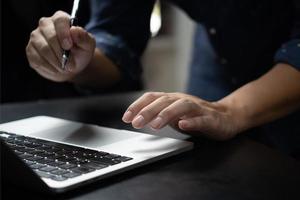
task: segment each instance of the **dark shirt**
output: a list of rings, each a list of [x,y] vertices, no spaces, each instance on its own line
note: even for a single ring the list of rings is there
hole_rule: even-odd
[[[254,79],[264,73],[273,66],[276,62],[286,62],[300,70],[300,1],[296,0],[249,0],[245,1],[229,0],[174,0],[170,2],[175,4],[185,11],[189,16],[197,22],[202,24],[208,29],[214,28],[217,34],[211,35],[210,39],[221,63],[226,58],[226,74],[228,79],[232,79],[233,76],[236,81],[236,86],[241,85]],[[141,72],[140,58],[146,46],[150,36],[149,26],[151,13],[154,2],[153,0],[91,0],[91,6],[92,10],[90,23],[85,27],[96,36],[97,46],[110,58],[119,66],[129,87],[134,87],[139,83]]]
[[[183,10],[194,20],[199,24],[195,35],[193,56],[187,92],[208,100],[217,100],[227,95],[242,85],[257,78],[268,71],[277,63],[286,63],[300,70],[300,0],[247,0],[243,1],[233,0],[171,0],[175,4]],[[142,70],[140,59],[150,37],[149,24],[154,1],[150,0],[91,0],[92,5],[91,20],[86,28],[95,35],[98,47],[119,67],[123,75],[122,86],[130,88],[139,87]],[[268,142],[286,152],[290,153],[292,149],[300,149],[299,128],[300,115],[296,113],[277,125],[273,123],[265,128]],[[288,126],[290,133],[285,133]],[[266,137],[262,133],[261,138]]]

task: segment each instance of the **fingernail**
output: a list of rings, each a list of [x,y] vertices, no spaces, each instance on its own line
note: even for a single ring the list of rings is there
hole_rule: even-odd
[[[163,119],[160,117],[158,117],[152,121],[150,125],[153,129],[158,129],[162,126],[163,122]]]
[[[70,39],[66,38],[63,40],[62,47],[63,45],[63,49],[70,49],[72,45],[72,43]]]
[[[186,120],[182,120],[181,122],[180,120],[180,124],[183,129],[189,128],[191,126],[190,122]]]
[[[141,115],[137,116],[132,122],[132,125],[136,128],[142,128],[145,122],[144,117]]]
[[[134,114],[130,111],[126,111],[122,118],[123,121],[127,123],[131,122],[132,114]]]

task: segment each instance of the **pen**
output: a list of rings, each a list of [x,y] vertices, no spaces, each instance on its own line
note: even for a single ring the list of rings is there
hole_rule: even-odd
[[[73,4],[72,11],[70,19],[70,27],[74,25],[76,18],[80,0],[74,0]],[[70,53],[70,50],[63,50],[62,59],[62,69],[64,70],[66,69],[66,65],[68,61]]]

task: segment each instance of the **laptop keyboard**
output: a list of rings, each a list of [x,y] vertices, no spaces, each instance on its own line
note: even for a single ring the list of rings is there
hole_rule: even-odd
[[[23,161],[41,177],[48,178],[57,181],[62,181],[80,176],[80,175],[103,169],[108,167],[114,165],[131,160],[132,158],[106,152],[93,150],[65,144],[24,136],[14,134],[0,131],[0,137]]]

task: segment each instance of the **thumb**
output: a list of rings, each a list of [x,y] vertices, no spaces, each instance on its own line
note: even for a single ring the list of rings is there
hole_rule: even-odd
[[[223,141],[232,138],[234,135],[229,132],[225,131],[224,127],[218,125],[218,124],[217,120],[210,116],[206,115],[207,116],[199,116],[191,118],[180,120],[178,123],[178,127],[182,130],[193,135],[199,135],[200,134],[206,137],[217,140]]]
[[[95,40],[93,36],[81,27],[71,27],[70,32],[72,39],[77,47],[85,51],[93,51],[95,47]]]
[[[210,121],[208,118],[208,116],[196,116],[198,117],[186,118],[188,119],[183,119],[178,122],[178,126],[181,130],[189,132],[204,132],[202,133],[208,132],[211,127]]]

